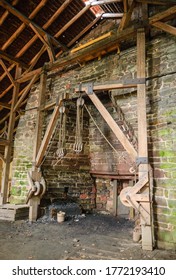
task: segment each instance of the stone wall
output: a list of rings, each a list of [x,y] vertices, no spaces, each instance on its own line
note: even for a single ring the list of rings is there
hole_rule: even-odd
[[[155,232],[158,247],[169,248],[175,248],[176,240],[176,150],[176,135],[175,124],[176,112],[175,108],[176,102],[176,64],[175,60],[176,46],[176,40],[175,36],[163,35],[150,42],[147,43],[147,106],[148,138],[150,163],[153,168],[154,174],[154,200],[153,205]],[[49,153],[44,164],[44,173],[47,180],[48,188],[48,192],[53,193],[52,188],[65,191],[73,197],[76,197],[83,204],[94,206],[97,189],[89,175],[89,171],[103,170],[106,171],[120,170],[119,164],[122,164],[122,173],[127,172],[131,164],[129,157],[125,152],[99,114],[94,108],[91,103],[87,103],[88,108],[97,121],[99,126],[105,135],[118,151],[117,155],[107,143],[97,129],[91,118],[86,121],[84,154],[79,155],[79,164],[71,149],[73,142],[74,127],[73,120],[74,113],[67,123],[71,126],[67,136],[68,154],[57,166],[51,168],[51,162],[57,160],[53,152]],[[95,81],[104,83],[110,80],[127,79],[136,77],[136,48],[121,52],[120,59],[116,54],[112,53],[100,60],[96,60],[63,73],[55,71],[48,79],[47,102],[51,101],[55,101],[57,96],[66,91],[65,87],[69,82],[73,88],[81,82]],[[18,128],[15,143],[15,150],[13,180],[12,189],[14,192],[12,197],[18,194],[21,200],[27,184],[26,179],[26,171],[31,165],[31,156],[35,117],[35,113],[31,110],[22,117]],[[132,136],[137,135],[137,122],[136,91],[133,89],[129,90],[124,90],[112,91],[110,98],[104,101],[105,105],[114,118],[118,121],[118,113],[115,109],[115,102],[120,107],[128,124],[132,129]],[[37,89],[31,93],[29,100],[28,107],[35,105],[30,104],[32,98],[36,99]]]

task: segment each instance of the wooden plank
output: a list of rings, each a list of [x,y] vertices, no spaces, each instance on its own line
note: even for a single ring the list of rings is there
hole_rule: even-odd
[[[137,88],[137,96],[138,118],[138,157],[148,158],[148,152],[147,133],[147,129],[146,106],[146,86],[143,84],[139,84]],[[140,214],[140,218],[142,233],[142,248],[145,250],[153,250],[153,238],[152,234],[151,215],[150,202],[141,202],[141,210],[146,212],[148,216],[148,225]],[[137,78],[145,78],[146,74],[145,73],[145,29],[139,29],[137,33]],[[139,183],[142,179],[144,175],[148,177],[148,164],[139,164]],[[149,186],[146,185],[145,189],[140,193],[149,195]]]
[[[48,125],[43,139],[39,150],[36,159],[36,167],[39,167],[41,164],[46,151],[50,140],[56,125],[58,116],[59,116],[59,112],[60,104],[59,105],[55,107],[52,115]]]
[[[13,131],[15,123],[15,118],[16,112],[13,110],[17,101],[19,92],[19,83],[16,83],[13,92],[12,102],[10,114],[8,127],[8,131],[7,140],[8,140],[10,144],[9,145],[5,147],[4,157],[6,162],[4,167],[4,171],[2,181],[2,186],[1,190],[0,203],[1,205],[7,202],[8,188],[9,177],[10,169],[11,155],[13,140]],[[16,68],[15,78],[17,78],[20,76],[21,72],[21,68],[19,67]]]
[[[155,22],[151,25],[153,26],[164,31],[173,35],[176,36],[176,27],[174,27],[160,21],[156,21],[158,22]]]
[[[124,148],[129,154],[133,161],[135,161],[137,156],[137,153],[134,148],[132,144],[131,144],[118,125],[107,110],[96,95],[95,96],[95,93],[88,95],[91,100],[99,112],[102,116],[113,132],[120,142]]]
[[[125,28],[127,27],[130,21],[132,13],[133,13],[134,8],[136,4],[136,2],[137,1],[133,0],[127,12],[125,12],[123,16],[121,21],[120,22],[118,29],[118,32],[120,32]],[[125,8],[127,5],[126,3],[126,5]]]
[[[28,73],[24,75],[21,75],[17,80],[17,82],[22,83],[26,82],[27,81],[32,79],[34,75],[38,75],[39,76],[40,75],[42,71],[42,67],[37,69],[36,69],[32,71],[31,71]]]

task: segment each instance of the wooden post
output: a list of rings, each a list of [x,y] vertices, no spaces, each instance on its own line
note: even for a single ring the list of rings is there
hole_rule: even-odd
[[[36,159],[42,140],[42,131],[43,125],[44,111],[41,109],[44,107],[45,97],[46,87],[47,77],[47,73],[45,67],[44,68],[42,74],[41,72],[40,81],[40,86],[38,100],[38,106],[36,126],[35,137],[33,155],[33,161],[32,176],[32,180],[36,181],[40,181],[41,179],[42,174],[41,173],[36,166]],[[29,203],[30,207],[29,212],[29,221],[35,221],[37,220],[38,212],[38,206],[40,203],[40,197],[36,196],[34,196],[30,198]]]
[[[117,180],[113,180],[113,215],[116,216],[117,216],[118,212],[117,214],[118,210],[117,212],[118,203],[117,190]]]
[[[148,162],[148,154],[147,133],[147,129],[146,106],[146,88],[145,84],[138,84],[137,89],[137,96],[138,118],[138,159],[143,158]],[[147,222],[143,219],[140,214],[140,218],[142,233],[142,248],[145,250],[153,250],[153,238],[152,233],[151,216],[150,201],[148,202],[141,202],[140,205],[148,214]],[[145,78],[145,40],[145,30],[142,28],[138,29],[137,36],[137,78]],[[145,175],[149,176],[149,168],[147,163],[143,163],[139,165],[139,181]],[[147,183],[142,190],[142,194],[147,194],[149,197],[149,186]]]
[[[2,182],[2,186],[0,200],[0,205],[4,204],[7,202],[8,190],[8,185],[10,169],[11,155],[12,151],[13,139],[13,133],[15,122],[15,118],[16,112],[14,112],[14,108],[18,99],[19,89],[20,86],[18,82],[15,82],[15,85],[13,91],[13,96],[12,101],[10,114],[8,127],[8,131],[7,140],[9,143],[9,145],[6,145],[4,155],[5,162],[3,175]],[[20,77],[21,73],[21,69],[18,65],[16,68],[15,79],[17,79]]]

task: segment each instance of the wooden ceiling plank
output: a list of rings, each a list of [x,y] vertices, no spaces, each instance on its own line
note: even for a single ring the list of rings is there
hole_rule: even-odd
[[[77,14],[58,31],[54,36],[56,38],[57,38],[63,33],[75,22],[76,22],[76,20],[80,18],[84,13],[88,11],[91,6],[90,4],[86,6]]]
[[[176,27],[174,27],[160,21],[158,21],[154,23],[151,25],[166,32],[176,36]]]
[[[125,12],[124,14],[118,28],[118,32],[120,32],[125,28],[127,27],[130,21],[132,13],[133,13],[134,8],[136,4],[135,0],[133,0],[126,14]],[[126,5],[123,7],[125,8],[128,6]]]
[[[48,34],[47,33],[46,31],[45,31],[39,26],[31,20],[16,9],[12,6],[6,1],[5,0],[1,0],[0,2],[0,6],[4,7],[6,9],[15,16],[19,18],[24,24],[29,25],[30,23],[34,25],[39,31],[40,29],[40,31],[43,36]],[[64,46],[59,42],[57,43],[59,43],[61,47],[65,48],[65,46]],[[57,40],[54,38],[53,36],[53,40]],[[51,34],[50,36],[52,37]]]
[[[14,87],[16,86],[15,82],[13,78],[8,70],[6,66],[2,60],[3,59],[0,59],[0,63],[2,67],[6,73],[7,75]]]
[[[80,38],[88,31],[101,19],[101,16],[98,17],[94,19],[96,20],[94,20],[87,26],[85,27],[87,28],[85,28],[75,37],[69,42],[67,46],[70,47],[72,45]]]
[[[10,37],[4,44],[1,48],[1,50],[4,50],[8,48],[10,44],[14,43],[13,42],[20,34],[25,28],[26,25],[23,22],[20,27],[14,32],[12,36],[10,36]],[[29,16],[29,19],[33,19],[36,15],[46,3],[49,0],[42,0],[32,12]]]
[[[14,64],[15,63],[16,65],[20,65],[22,68],[27,69],[28,67],[28,65],[22,62],[17,58],[14,57],[1,50],[0,51],[0,57],[1,57],[6,60],[9,61],[9,62]]]
[[[58,17],[66,8],[73,0],[66,0],[53,15],[43,26],[43,29],[47,29]]]
[[[0,27],[6,19],[9,14],[10,13],[6,10],[3,14],[0,19]],[[20,0],[15,0],[12,2],[12,6],[16,5],[19,1]]]

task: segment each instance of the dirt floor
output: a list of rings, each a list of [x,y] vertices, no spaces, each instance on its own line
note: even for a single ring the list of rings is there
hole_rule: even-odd
[[[120,218],[109,215],[95,213],[93,214],[77,214],[73,216],[67,216],[66,220],[62,223],[58,223],[56,218],[49,219],[45,216],[41,218],[34,223],[29,223],[29,221],[16,221],[14,222],[0,221],[0,259],[5,260],[74,260],[78,259],[83,260],[88,260],[93,259],[100,260],[123,259],[121,260],[152,259],[160,260],[167,259],[176,259],[176,253],[172,251],[155,250],[151,252],[141,250],[141,243],[134,243],[132,240],[132,235],[134,223],[126,218]]]

